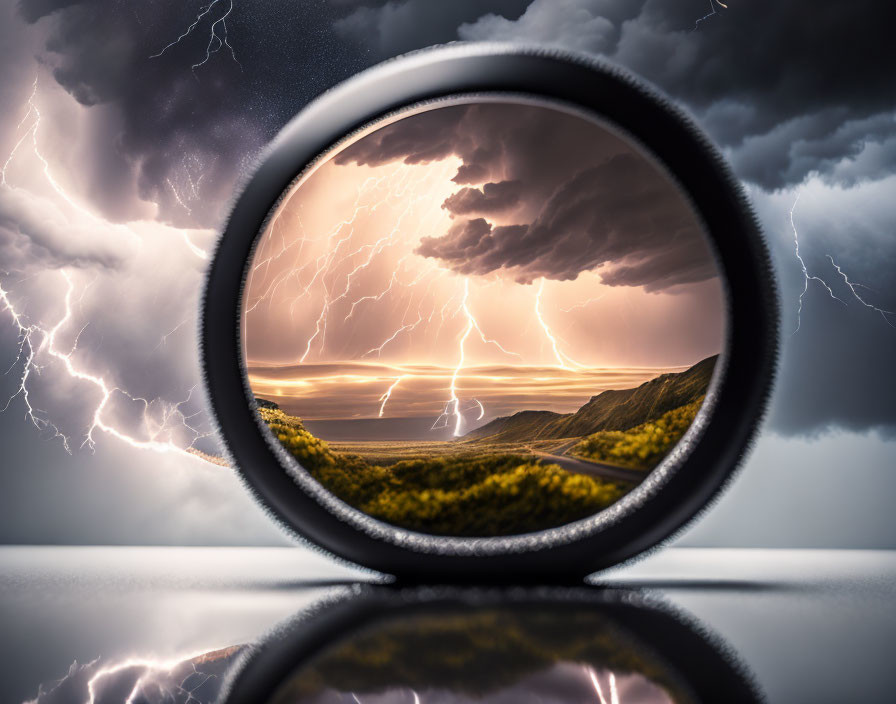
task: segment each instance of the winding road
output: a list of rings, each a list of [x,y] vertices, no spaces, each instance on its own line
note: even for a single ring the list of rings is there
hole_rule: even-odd
[[[530,448],[527,448],[531,454],[542,460],[556,464],[571,472],[590,475],[607,479],[622,481],[635,484],[639,484],[647,475],[648,471],[628,469],[569,456],[566,453],[581,440],[577,438],[559,445],[551,452],[546,452]]]

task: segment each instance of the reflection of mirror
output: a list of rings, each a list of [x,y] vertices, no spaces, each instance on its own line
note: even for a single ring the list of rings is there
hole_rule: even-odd
[[[447,536],[501,536],[531,533],[592,516],[633,491],[676,446],[703,405],[723,343],[725,305],[720,275],[699,217],[680,188],[655,159],[615,127],[560,104],[524,98],[471,97],[414,107],[376,124],[334,148],[295,181],[263,228],[248,270],[243,307],[243,339],[248,381],[266,427],[300,467],[345,503],[374,518],[414,531]]]
[[[299,617],[258,646],[231,682],[227,704],[337,704],[369,704],[491,702],[552,702],[558,704],[590,702],[605,704],[712,702],[756,702],[762,700],[742,668],[703,629],[667,607],[642,598],[635,592],[608,590],[441,590],[430,588],[403,590],[383,587],[363,590]]]

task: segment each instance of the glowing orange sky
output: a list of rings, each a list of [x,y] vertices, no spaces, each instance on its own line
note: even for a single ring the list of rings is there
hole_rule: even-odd
[[[449,399],[450,378],[463,353],[463,369],[458,376],[458,394],[464,408],[481,399],[489,417],[534,406],[560,411],[572,411],[604,388],[628,388],[667,369],[686,367],[721,350],[724,313],[721,288],[717,278],[649,294],[640,287],[603,285],[599,272],[586,271],[570,282],[545,279],[522,285],[500,271],[483,276],[457,274],[437,260],[413,253],[423,237],[439,236],[453,223],[450,215],[440,204],[460,187],[451,180],[461,161],[453,157],[417,165],[389,163],[374,167],[326,161],[292,190],[260,239],[246,287],[244,343],[255,393],[301,409],[306,417],[333,418],[378,417],[381,397],[395,380],[405,374],[385,408],[385,417],[435,414]],[[489,367],[491,374],[472,374],[474,367]],[[621,368],[614,378],[598,370]],[[514,382],[488,380],[499,376]]]

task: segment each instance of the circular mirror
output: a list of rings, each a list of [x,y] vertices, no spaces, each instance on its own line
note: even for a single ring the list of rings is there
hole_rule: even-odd
[[[675,531],[716,493],[731,473],[756,425],[771,378],[775,344],[774,299],[765,250],[739,189],[714,151],[688,121],[633,79],[591,61],[532,50],[471,46],[429,51],[386,64],[319,99],[283,131],[238,200],[209,276],[204,321],[204,359],[210,395],[230,451],[249,484],[278,517],[303,536],[345,558],[408,578],[521,578],[545,573],[580,575],[638,553]]]

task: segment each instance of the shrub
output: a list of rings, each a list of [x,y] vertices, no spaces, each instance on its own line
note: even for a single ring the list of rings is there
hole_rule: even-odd
[[[692,423],[705,397],[701,397],[693,402],[669,411],[657,418],[625,431],[602,431],[587,437],[572,448],[572,453],[586,459],[640,469],[651,470],[677,443]]]
[[[367,514],[398,526],[429,533],[462,536],[490,536],[525,533],[561,525],[593,514],[618,500],[629,490],[630,486],[569,472],[554,464],[540,464],[520,455],[452,456],[404,460],[389,466],[371,465],[359,456],[333,452],[326,443],[307,431],[299,420],[279,410],[260,408],[258,412],[279,441],[313,477],[339,498]]]

